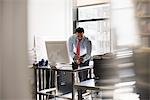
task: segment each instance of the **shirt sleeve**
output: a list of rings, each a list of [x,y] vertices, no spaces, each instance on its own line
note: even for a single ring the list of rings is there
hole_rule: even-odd
[[[69,47],[69,53],[72,58],[73,59],[75,55],[73,51],[73,38],[71,37],[70,36],[68,45]]]
[[[87,53],[83,58],[83,63],[91,58],[92,45],[91,41],[89,40],[88,39],[86,47],[87,51]]]

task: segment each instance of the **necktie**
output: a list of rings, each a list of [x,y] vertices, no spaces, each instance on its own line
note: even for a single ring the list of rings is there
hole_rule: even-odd
[[[79,60],[80,57],[80,40],[78,40],[77,42],[76,49],[76,53]]]

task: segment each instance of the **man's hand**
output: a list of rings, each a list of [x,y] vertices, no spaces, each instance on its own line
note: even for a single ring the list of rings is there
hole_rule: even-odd
[[[73,59],[74,61],[78,60],[78,56],[76,54]]]
[[[83,59],[84,61],[83,57],[78,57],[76,54],[73,59],[75,63],[79,64],[83,63]]]
[[[76,54],[73,59],[75,63],[80,64],[81,63],[80,59]]]
[[[80,58],[80,63],[83,63],[83,59],[84,60],[81,56]]]

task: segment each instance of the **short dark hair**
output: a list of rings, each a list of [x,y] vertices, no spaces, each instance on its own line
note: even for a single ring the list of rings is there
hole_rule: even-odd
[[[77,27],[79,28],[76,28],[75,32],[82,33],[83,32],[84,34],[84,29],[81,27]]]

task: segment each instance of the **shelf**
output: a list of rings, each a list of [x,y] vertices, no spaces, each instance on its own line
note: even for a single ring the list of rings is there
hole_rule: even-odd
[[[142,33],[139,35],[144,36],[150,36],[150,33]]]
[[[150,2],[150,0],[134,0],[137,2]]]
[[[150,53],[150,47],[142,47],[138,49],[137,52],[143,52],[144,53],[145,52]]]
[[[150,15],[138,15],[135,17],[142,18],[150,18]]]

